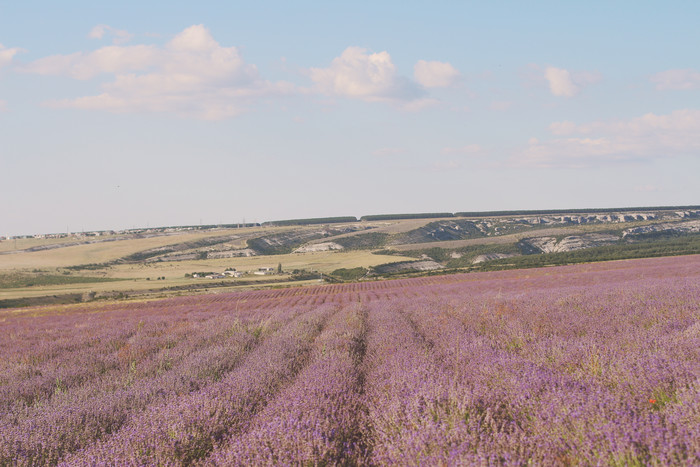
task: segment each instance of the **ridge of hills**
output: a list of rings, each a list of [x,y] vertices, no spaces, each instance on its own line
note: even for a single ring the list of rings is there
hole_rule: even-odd
[[[185,226],[66,236],[37,236],[0,240],[0,307],[7,307],[56,302],[155,296],[257,287],[273,287],[353,280],[382,279],[396,276],[432,274],[541,266],[618,259],[700,253],[700,206],[675,207],[525,211],[503,211],[483,213],[440,213],[408,214],[303,219],[230,226]],[[223,276],[224,269],[236,275]]]

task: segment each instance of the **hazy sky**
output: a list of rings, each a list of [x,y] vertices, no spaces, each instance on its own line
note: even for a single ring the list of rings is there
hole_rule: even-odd
[[[288,218],[408,212],[700,204],[700,1],[446,2],[377,1],[309,2],[34,1],[0,0],[0,235],[207,223],[228,223]]]

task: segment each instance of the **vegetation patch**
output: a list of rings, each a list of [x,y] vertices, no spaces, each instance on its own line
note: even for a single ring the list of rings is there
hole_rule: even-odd
[[[123,258],[123,261],[130,262],[139,262],[158,256],[164,255],[170,253],[208,247],[228,242],[235,239],[240,238],[236,235],[228,235],[226,236],[222,236],[205,238],[198,240],[160,247],[142,251],[127,256]],[[202,257],[199,259],[206,259],[206,252],[199,252]]]
[[[672,256],[695,254],[700,254],[700,235],[693,235],[676,238],[666,238],[598,247],[593,247],[574,251],[543,254],[534,254],[492,261],[480,265],[479,270],[513,268],[527,268],[588,262],[604,261],[651,257]]]
[[[304,269],[294,269],[292,272],[291,280],[296,281],[313,280],[321,278],[321,274],[315,271],[311,271]]]
[[[565,252],[543,253],[525,239],[517,242],[505,244],[497,243],[468,246],[456,249],[432,248],[407,251],[379,250],[373,253],[387,255],[401,255],[424,259],[431,259],[447,267],[439,273],[448,273],[452,270],[462,270],[478,271],[527,268],[566,264],[664,256],[674,256],[692,254],[700,254],[700,234],[683,234],[664,232],[656,232],[643,237],[628,238],[612,245],[596,246]],[[473,263],[477,257],[491,255],[509,255],[509,258],[486,260],[477,264]],[[381,274],[395,273],[398,271],[386,271],[381,267],[377,267],[374,272]],[[558,236],[560,241],[565,236]]]
[[[282,241],[278,241],[279,236],[270,236],[266,237],[260,237],[247,240],[247,247],[262,255],[278,255],[291,253],[294,249],[305,242],[302,240],[292,240],[288,242]],[[312,239],[323,237],[319,235]]]
[[[459,240],[473,238],[480,238],[486,236],[484,232],[478,228],[474,222],[467,220],[447,220],[428,223],[421,227],[395,236],[392,240],[392,244],[406,244]]]
[[[445,265],[449,268],[454,268],[469,267],[477,257],[484,255],[497,254],[505,254],[516,255],[525,254],[519,244],[513,243],[508,244],[493,244],[477,245],[465,247],[456,250],[450,254],[450,258]]]
[[[37,297],[30,297],[0,300],[0,309],[27,307],[37,306],[54,305],[78,303],[82,302],[84,295],[80,293],[75,293],[71,294],[67,294],[47,296]]]
[[[114,263],[106,262],[104,263],[91,263],[87,264],[79,265],[68,266],[63,269],[70,271],[93,270],[99,270],[109,268]]]
[[[376,266],[372,269],[374,273],[380,275],[386,275],[401,274],[406,272],[427,271],[433,271],[442,269],[444,267],[437,262],[430,260],[420,260],[416,261],[405,261],[389,263]]]
[[[66,275],[40,274],[37,275],[33,274],[12,273],[10,274],[4,274],[0,275],[0,289],[46,286],[86,283],[110,282],[123,280],[124,279],[93,277],[78,276]]]
[[[334,239],[334,242],[342,246],[346,249],[371,249],[383,247],[387,242],[390,236],[388,234],[379,232],[372,232],[364,234],[356,235]]]
[[[249,248],[262,255],[275,255],[291,253],[294,249],[307,242],[322,238],[331,237],[356,230],[353,228],[348,229],[338,228],[332,229],[316,229],[312,230],[308,229],[302,229],[267,235],[246,240]]]
[[[376,253],[391,255],[398,255],[409,256],[417,258],[429,258],[444,265],[449,268],[459,268],[471,266],[474,259],[480,255],[497,254],[513,254],[511,255],[525,254],[519,244],[513,243],[509,244],[486,244],[469,246],[456,249],[449,249],[437,247],[419,249],[408,251],[382,250]],[[534,254],[540,251],[532,248]]]
[[[363,267],[357,267],[355,268],[342,268],[334,270],[331,274],[333,276],[344,281],[355,281],[360,279],[366,276],[369,270]]]

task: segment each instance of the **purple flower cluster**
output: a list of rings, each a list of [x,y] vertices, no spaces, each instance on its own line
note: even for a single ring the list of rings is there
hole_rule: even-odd
[[[359,392],[362,386],[362,375],[360,366],[365,350],[365,312],[354,307],[346,307],[335,315],[321,335],[315,341],[309,364],[287,388],[280,392],[253,421],[247,431],[230,437],[217,447],[204,464],[225,465],[252,465],[333,464],[342,462],[356,464],[363,463],[363,449],[360,429],[366,422],[363,415],[361,398]]]
[[[0,312],[0,465],[469,465],[477,464],[700,465],[700,256],[687,256],[549,268],[188,297],[140,303],[94,304]]]
[[[118,431],[68,458],[66,465],[92,465],[112,462],[115,458],[127,464],[157,463],[165,464],[174,462],[188,464],[205,456],[212,448],[214,443],[231,433],[242,430],[253,416],[277,393],[280,387],[295,376],[306,359],[311,344],[320,331],[331,310],[330,307],[318,307],[300,316],[252,349],[233,370],[220,379],[196,391],[182,395],[176,394],[148,407],[145,411],[132,418]]]

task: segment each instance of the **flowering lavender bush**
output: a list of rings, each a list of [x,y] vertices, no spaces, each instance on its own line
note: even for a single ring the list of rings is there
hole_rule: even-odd
[[[295,465],[334,464],[369,465],[575,464],[592,465],[700,465],[700,257],[689,256],[549,268],[187,297],[140,303],[94,304],[0,312],[0,465]]]

